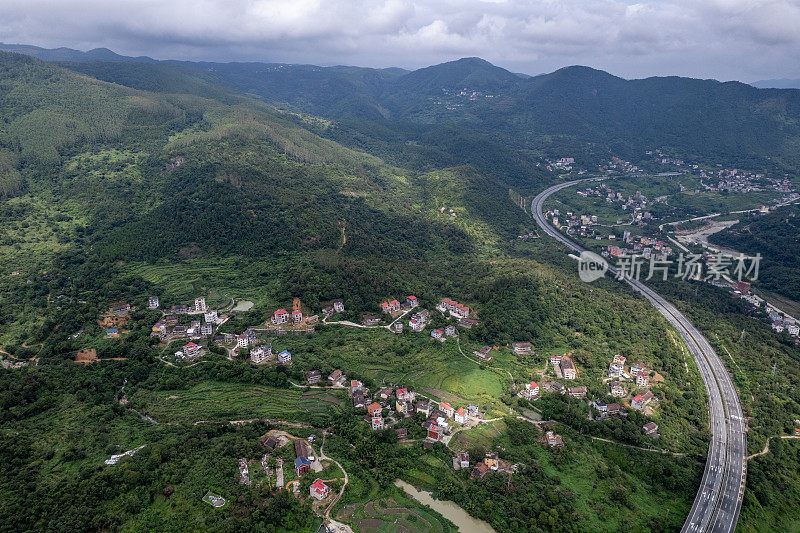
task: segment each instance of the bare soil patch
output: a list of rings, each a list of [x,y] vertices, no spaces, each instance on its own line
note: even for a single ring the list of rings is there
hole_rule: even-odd
[[[87,364],[95,362],[99,360],[97,356],[96,349],[92,348],[86,348],[88,349],[83,349],[77,352],[75,357],[74,362],[83,364]]]

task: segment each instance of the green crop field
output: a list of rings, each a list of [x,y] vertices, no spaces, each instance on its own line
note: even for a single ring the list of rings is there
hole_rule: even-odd
[[[178,422],[187,423],[201,421],[217,421],[262,418],[278,420],[308,420],[312,415],[330,413],[337,405],[328,400],[329,391],[304,393],[299,389],[282,389],[259,385],[249,385],[213,382],[204,382],[185,390],[153,391],[140,390],[131,396],[131,404],[141,411],[159,422]]]
[[[506,373],[488,368],[481,369],[479,365],[461,355],[458,350],[455,339],[449,339],[445,342],[431,341],[425,333],[407,332],[399,335],[393,334],[383,329],[370,329],[330,326],[309,337],[284,337],[279,341],[291,351],[296,362],[310,368],[341,368],[349,377],[370,379],[377,383],[390,382],[403,384],[425,394],[441,398],[440,390],[462,401],[477,402],[490,408],[501,409],[498,398],[506,389],[510,380]]]
[[[391,489],[386,496],[368,501],[351,504],[344,507],[336,517],[341,520],[345,519],[354,526],[354,530],[360,533],[394,533],[399,532],[418,533],[441,533],[458,531],[453,524],[431,509],[411,499],[398,489]]]

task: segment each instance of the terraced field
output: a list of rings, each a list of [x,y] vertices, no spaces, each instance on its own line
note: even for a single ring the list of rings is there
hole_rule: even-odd
[[[263,418],[274,420],[309,420],[312,416],[330,414],[340,402],[342,394],[340,391],[311,391],[304,393],[297,389],[281,389],[268,386],[213,382],[204,382],[185,390],[151,391],[137,391],[130,399],[132,405],[141,412],[160,422],[174,422],[191,423],[203,420],[218,421]]]
[[[342,509],[336,519],[349,521],[359,533],[383,533],[406,532],[410,533],[423,532],[441,533],[457,531],[454,525],[432,510],[398,494],[393,496],[349,505]]]

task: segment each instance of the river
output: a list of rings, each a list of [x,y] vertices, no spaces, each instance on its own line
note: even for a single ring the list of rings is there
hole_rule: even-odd
[[[486,522],[475,518],[471,516],[463,509],[452,501],[446,501],[434,499],[430,492],[418,489],[403,480],[398,479],[393,483],[402,489],[413,499],[431,508],[456,525],[459,531],[471,533],[496,533],[494,529]]]

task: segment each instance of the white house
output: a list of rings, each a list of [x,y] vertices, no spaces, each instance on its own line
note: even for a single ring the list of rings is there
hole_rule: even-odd
[[[289,313],[284,309],[277,309],[271,318],[271,322],[275,325],[283,324],[287,322],[289,318]]]
[[[200,312],[204,312],[208,309],[207,308],[206,302],[204,297],[200,297],[195,299],[195,311]]]
[[[287,364],[291,362],[291,355],[289,351],[287,350],[283,350],[285,351],[280,352],[277,357],[279,363],[282,364]]]
[[[318,500],[321,500],[327,497],[329,492],[329,488],[321,479],[317,479],[310,485],[310,496]]]
[[[563,375],[565,379],[574,380],[577,375],[577,371],[573,361],[569,358],[564,357],[561,360],[560,364]]]
[[[345,309],[344,305],[342,300],[337,300],[333,301],[333,308],[336,313],[343,312]]]
[[[466,422],[466,414],[463,408],[464,407],[460,407],[455,411],[454,415],[454,419],[456,423],[463,424]]]
[[[150,296],[148,300],[148,308],[151,309],[156,309],[160,306],[159,299],[157,296]]]
[[[540,393],[540,387],[536,382],[532,381],[526,384],[525,389],[523,396],[530,400],[538,398]]]
[[[260,363],[266,359],[271,355],[271,347],[270,343],[265,345],[260,345],[253,348],[250,352],[250,358],[252,362],[256,364]]]
[[[204,314],[204,321],[207,323],[213,324],[217,323],[218,319],[218,312],[215,310],[207,310]]]
[[[245,334],[241,334],[237,336],[237,346],[240,348],[247,348],[249,344],[249,336]]]
[[[446,414],[447,417],[449,418],[453,417],[454,413],[454,409],[449,402],[441,402],[439,405],[439,409]]]
[[[609,365],[608,372],[609,377],[615,378],[621,376],[624,370],[624,366],[626,358],[618,354],[613,357],[613,359]]]
[[[200,351],[201,347],[193,342],[191,342],[185,345],[184,345],[183,349],[184,357],[192,357],[197,355]]]
[[[378,416],[376,417],[372,417],[371,422],[371,426],[373,430],[380,430],[384,429],[384,420],[382,417]]]

